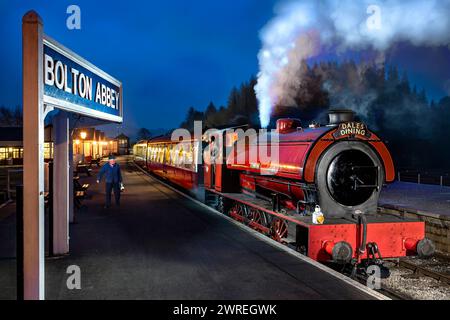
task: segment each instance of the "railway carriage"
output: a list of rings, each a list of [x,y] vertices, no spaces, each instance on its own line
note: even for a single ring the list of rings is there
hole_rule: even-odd
[[[146,161],[147,145],[147,141],[143,140],[141,140],[133,146],[133,154],[134,160],[136,164],[143,168],[146,166]]]
[[[199,183],[199,178],[203,177],[199,165],[199,152],[201,151],[200,144],[202,143],[192,139],[181,142],[173,142],[170,136],[162,136],[146,141],[140,141],[134,147],[134,160],[136,164],[162,178],[167,180],[176,185],[186,190],[194,192],[198,189]]]

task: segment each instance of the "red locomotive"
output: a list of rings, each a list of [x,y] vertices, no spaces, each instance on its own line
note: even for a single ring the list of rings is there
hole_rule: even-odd
[[[358,265],[363,261],[369,263],[378,262],[383,258],[401,257],[409,255],[431,256],[434,252],[434,244],[425,237],[425,222],[377,213],[377,206],[382,187],[395,179],[394,164],[385,143],[362,123],[354,121],[354,113],[350,111],[330,111],[330,123],[326,126],[312,125],[308,128],[302,128],[298,119],[280,119],[277,123],[277,140],[271,140],[265,145],[277,144],[279,160],[273,163],[270,157],[251,158],[248,151],[257,139],[225,130],[218,132],[226,143],[217,144],[217,132],[213,135],[205,135],[209,145],[205,154],[205,165],[199,165],[199,160],[203,142],[197,139],[182,142],[188,145],[183,148],[176,148],[170,137],[159,138],[135,145],[135,157],[138,164],[188,191],[193,192],[209,205],[282,243],[292,246],[316,261]],[[244,140],[244,148],[236,147]],[[187,163],[179,159],[191,159]],[[217,161],[220,157],[227,161]]]

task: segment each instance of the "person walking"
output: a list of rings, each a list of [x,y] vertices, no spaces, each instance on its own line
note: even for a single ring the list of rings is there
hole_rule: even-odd
[[[115,157],[111,154],[108,159],[108,163],[102,166],[100,171],[97,176],[97,183],[99,184],[102,180],[103,176],[105,176],[105,186],[106,194],[105,209],[109,208],[111,204],[111,192],[114,191],[115,201],[116,205],[120,206],[121,187],[122,183],[122,178],[120,166],[116,161]]]

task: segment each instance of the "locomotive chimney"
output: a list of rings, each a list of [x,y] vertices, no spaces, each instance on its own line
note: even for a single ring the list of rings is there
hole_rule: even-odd
[[[340,109],[342,110],[330,110],[329,113],[329,124],[332,125],[338,125],[345,122],[349,122],[354,121],[355,116],[355,112],[351,110]]]

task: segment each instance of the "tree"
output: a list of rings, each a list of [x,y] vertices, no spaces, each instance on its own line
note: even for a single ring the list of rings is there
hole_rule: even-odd
[[[215,127],[217,110],[213,102],[210,102],[205,111],[205,115],[204,115],[206,127],[211,128]]]
[[[388,72],[387,83],[390,90],[394,89],[399,83],[399,77],[398,68],[395,66],[390,66],[388,70]]]
[[[18,106],[13,110],[10,109],[4,106],[0,106],[0,125],[3,126],[13,126],[18,127],[23,125],[23,116],[22,111],[20,106]]]
[[[228,98],[228,103],[227,108],[230,113],[230,114],[235,115],[239,113],[239,105],[240,95],[238,89],[235,87],[233,87]]]
[[[424,89],[418,90],[416,85],[409,79],[407,70],[403,70],[400,77],[397,67],[392,65],[388,67],[382,64],[348,61],[341,63],[330,61],[311,65],[305,63],[298,75],[298,82],[290,89],[294,90],[295,106],[276,106],[271,123],[279,117],[299,117],[306,126],[311,119],[325,124],[329,108],[353,109],[359,118],[387,142],[397,167],[441,168],[445,162],[441,160],[450,158],[450,150],[449,146],[450,128],[448,121],[450,117],[450,96],[428,102],[429,97]],[[259,125],[258,104],[254,89],[256,80],[253,76],[250,80],[231,90],[225,107],[216,108],[211,102],[203,113],[192,107],[188,111],[183,127],[190,128],[194,120],[204,119],[208,127],[219,127],[236,125],[245,123]]]
[[[151,138],[152,136],[151,131],[146,128],[142,128],[138,130],[137,137],[138,140],[147,140]]]
[[[5,126],[12,126],[14,122],[13,119],[13,115],[10,109],[4,106],[1,106],[0,109],[0,125]]]
[[[181,127],[187,129],[191,131],[194,129],[194,122],[197,121],[203,121],[204,119],[204,113],[196,110],[195,108],[191,106],[188,110],[188,112],[185,120],[181,125]]]

